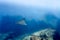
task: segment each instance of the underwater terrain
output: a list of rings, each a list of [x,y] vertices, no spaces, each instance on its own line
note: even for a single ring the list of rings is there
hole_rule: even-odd
[[[0,4],[0,40],[60,40],[60,18],[57,17],[56,15],[54,15],[52,11],[49,11],[44,9],[44,10],[42,10],[42,12],[41,12],[41,9],[40,10],[38,8],[29,7],[28,9],[27,7],[21,6],[20,7],[17,7],[17,6],[11,6],[11,5],[7,5],[7,4]],[[55,34],[53,36],[51,36],[52,39],[45,39],[45,37],[48,37],[49,38],[49,36],[51,34],[50,32],[52,32],[52,34]],[[26,36],[28,36],[27,38],[30,36],[33,36],[33,38],[31,39],[29,38],[29,39],[25,39]],[[50,30],[42,31],[42,36],[40,34],[41,33],[41,30],[50,29]],[[43,34],[48,32],[49,33],[47,36]],[[36,14],[34,15],[34,13],[41,13],[41,14],[38,14],[38,15]],[[55,30],[55,32],[52,32],[51,30]],[[42,37],[42,39],[39,38],[40,35]],[[43,15],[42,12],[44,12],[45,14]],[[34,37],[38,39],[34,39]],[[46,32],[46,31],[48,31]],[[36,32],[38,32],[36,33]],[[35,34],[37,34],[35,35]],[[38,11],[37,10],[38,10]],[[9,14],[8,14],[9,13]],[[37,33],[38,33],[38,34]],[[39,34],[39,35],[38,34]],[[35,36],[36,36],[36,37]]]

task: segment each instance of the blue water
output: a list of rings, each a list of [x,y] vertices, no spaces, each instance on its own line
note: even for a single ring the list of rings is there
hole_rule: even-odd
[[[21,36],[25,34],[31,34],[31,33],[41,30],[41,29],[51,28],[57,30],[58,33],[60,33],[60,18],[56,17],[57,16],[52,14],[51,12],[47,12],[51,14],[45,14],[45,18],[43,20],[38,20],[43,18],[39,18],[42,15],[38,16],[38,15],[32,15],[32,14],[30,14],[30,13],[34,13],[34,12],[32,12],[33,10],[31,11],[31,9],[29,10],[25,8],[19,8],[20,9],[20,12],[19,12],[19,10],[17,10],[18,8],[15,9],[14,6],[7,6],[7,5],[5,5],[4,4],[2,5],[1,3],[0,6],[1,9],[0,9],[0,33],[4,34],[3,33],[13,32],[13,33],[9,34],[9,37],[6,38],[5,40],[7,40],[9,38],[13,39],[14,37],[16,37],[20,35]],[[27,23],[27,25],[20,25],[20,24],[16,24],[19,20],[23,19]],[[56,22],[56,27],[55,24],[54,24],[55,20],[57,20],[57,22]],[[10,10],[14,10],[14,12],[10,12]],[[52,24],[48,23],[49,22],[52,21]],[[27,13],[24,17],[24,13]],[[22,9],[24,10],[24,12],[21,11]],[[20,13],[20,15],[17,14],[17,13]],[[30,17],[32,15],[32,18]],[[45,20],[47,20],[46,22]],[[26,12],[25,9],[26,9]],[[29,14],[28,14],[29,13]],[[37,17],[36,16],[37,16]],[[54,21],[54,22],[53,22]],[[52,25],[53,24],[53,25]]]

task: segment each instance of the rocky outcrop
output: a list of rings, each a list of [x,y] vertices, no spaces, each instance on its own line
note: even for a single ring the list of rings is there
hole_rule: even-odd
[[[48,28],[49,29],[45,29],[37,32],[32,33],[32,35],[28,36],[27,36],[22,40],[53,40],[53,37],[55,30]]]

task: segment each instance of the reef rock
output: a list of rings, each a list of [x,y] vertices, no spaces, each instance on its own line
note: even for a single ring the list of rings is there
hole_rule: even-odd
[[[26,36],[23,40],[53,40],[53,36],[55,32],[55,30],[48,28],[49,29],[45,29],[37,32],[32,33],[30,36]]]

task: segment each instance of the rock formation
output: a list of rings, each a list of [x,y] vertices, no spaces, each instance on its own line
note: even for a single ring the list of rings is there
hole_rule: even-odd
[[[32,35],[28,36],[27,36],[22,40],[53,40],[53,37],[55,30],[48,28],[49,29],[45,29],[37,32],[32,33]]]

